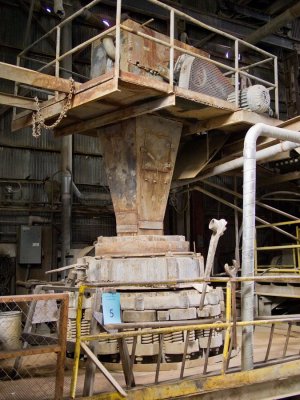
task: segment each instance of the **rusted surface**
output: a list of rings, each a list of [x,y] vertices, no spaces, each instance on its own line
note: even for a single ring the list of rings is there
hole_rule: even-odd
[[[114,123],[116,121],[122,121],[136,116],[145,114],[157,111],[162,108],[169,107],[175,105],[175,95],[171,95],[157,99],[151,101],[149,100],[142,104],[135,106],[128,107],[119,109],[115,111],[111,111],[106,114],[100,116],[95,118],[72,124],[66,127],[61,128],[56,131],[56,136],[60,136],[77,133],[83,133],[92,129],[94,129]]]
[[[168,47],[137,35],[133,32],[138,31],[168,43],[170,43],[169,37],[131,20],[125,20],[122,25],[132,29],[132,32],[122,31],[121,34],[122,49],[120,63],[120,67],[122,71],[132,72],[137,75],[147,77],[155,75],[156,79],[164,80],[168,80],[169,73],[170,51]],[[177,40],[173,40],[175,45],[181,48],[193,51],[202,56],[208,56],[208,53],[190,46]],[[180,56],[181,52],[174,50],[174,62]]]
[[[24,349],[8,351],[1,351],[0,354],[0,360],[13,359],[17,357],[23,357],[32,355],[36,355],[48,353],[59,353],[61,349],[61,347],[57,345],[49,345],[45,346],[41,346],[28,348]]]
[[[46,74],[29,69],[14,65],[1,62],[0,67],[1,72],[0,74],[1,78],[8,80],[14,81],[25,84],[45,89],[56,90],[62,92],[69,93],[71,84],[69,80],[62,78],[56,77]],[[76,89],[79,89],[81,84],[77,82],[75,85]]]
[[[112,93],[117,90],[115,83],[112,79],[94,87],[88,89],[79,93],[75,94],[72,104],[72,109],[97,100],[107,95]],[[61,111],[63,106],[64,100],[62,99],[57,102],[53,100],[45,105],[42,102],[42,116],[46,119],[50,119],[58,115]],[[18,118],[12,121],[12,131],[15,131],[24,127],[31,125],[32,121],[32,117],[31,113],[23,113],[19,115],[18,114]]]
[[[135,120],[131,119],[127,121],[119,123],[101,130],[100,139],[103,150],[107,177],[113,202],[117,226],[121,226],[128,225],[127,231],[137,233],[137,193],[136,164],[137,162],[135,128]],[[132,229],[128,228],[132,226]]]
[[[138,31],[150,35],[156,39],[169,43],[169,37],[159,33],[128,19],[124,24],[132,32],[122,31],[120,70],[119,80],[115,80],[113,70],[77,86],[72,106],[67,117],[61,123],[59,127],[61,134],[71,134],[73,129],[76,134],[79,129],[87,134],[93,134],[98,126],[103,126],[100,120],[105,116],[106,122],[110,113],[118,112],[121,114],[112,114],[112,119],[117,122],[122,119],[124,106],[140,106],[139,102],[143,101],[145,106],[159,96],[173,92],[173,85],[169,84],[170,47],[157,43],[145,37],[137,36],[134,32]],[[180,119],[210,119],[216,116],[236,110],[235,106],[231,103],[208,95],[181,88],[175,87],[175,92],[177,99],[176,106],[166,106],[171,116]],[[47,120],[54,118],[62,111],[64,95],[60,94],[55,98],[42,102],[42,115]],[[31,124],[33,114],[26,112],[17,114],[12,123],[12,130],[15,131]],[[182,53],[177,49],[181,48],[203,56],[209,56],[205,52],[175,40],[174,62]],[[95,104],[94,108],[90,105]]]
[[[225,100],[219,99],[209,95],[192,91],[191,90],[177,87],[175,89],[175,94],[179,97],[206,105],[210,107],[223,109],[230,111],[236,111],[237,109],[235,105]],[[191,110],[187,109],[183,116],[190,118],[195,118],[197,107],[193,105]]]
[[[189,135],[210,130],[217,129],[227,132],[235,131],[249,128],[249,126],[262,122],[273,126],[278,126],[282,124],[281,120],[272,118],[262,114],[257,114],[251,111],[244,110],[240,110],[235,112],[229,112],[224,115],[216,116],[216,118],[213,118],[202,121],[198,121],[187,126],[184,132],[184,135]],[[269,141],[274,139],[267,138]]]
[[[146,286],[150,282],[183,279],[197,279],[203,275],[203,257],[200,255],[192,255],[190,254],[182,255],[175,254],[171,255],[162,254],[161,256],[145,255],[142,257],[136,257],[133,255],[126,258],[120,256],[119,258],[109,256],[85,258],[88,264],[87,275],[88,282],[107,282],[114,287],[114,282],[126,282],[126,279],[130,279],[132,287],[136,287],[136,283],[141,282]],[[158,308],[158,298],[156,298],[154,303],[150,307],[151,310]],[[173,299],[169,308],[175,308],[177,294]],[[162,303],[166,306],[167,296],[161,299]],[[198,292],[194,291],[198,295],[196,303],[199,304],[200,299]],[[129,304],[126,299],[127,305]]]
[[[102,144],[107,175],[115,212],[117,225],[117,231],[119,235],[154,234],[163,234],[163,220],[181,133],[182,125],[176,122],[155,116],[147,115],[132,119],[102,129],[99,136]]]
[[[201,136],[197,136],[191,140],[182,145],[176,161],[176,164],[174,174],[174,179],[186,179],[193,178],[199,174],[205,167],[209,163],[212,158],[221,148],[224,144],[227,139],[226,135],[222,133],[217,132],[210,135]]]
[[[131,236],[113,237],[98,237],[98,241],[95,247],[95,256],[107,255],[134,254],[139,253],[148,254],[174,252],[187,252],[189,249],[189,243],[185,240],[183,236],[172,236],[145,235],[133,237]]]

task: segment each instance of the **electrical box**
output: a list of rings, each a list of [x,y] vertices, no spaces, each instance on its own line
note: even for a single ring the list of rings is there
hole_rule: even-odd
[[[42,230],[41,226],[21,226],[20,228],[18,246],[19,264],[41,264]]]

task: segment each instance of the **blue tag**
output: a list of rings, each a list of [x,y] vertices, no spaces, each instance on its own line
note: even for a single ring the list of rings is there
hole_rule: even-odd
[[[120,306],[120,293],[116,293],[104,292],[106,293],[102,293],[102,306],[103,312],[104,324],[108,324],[121,323]]]

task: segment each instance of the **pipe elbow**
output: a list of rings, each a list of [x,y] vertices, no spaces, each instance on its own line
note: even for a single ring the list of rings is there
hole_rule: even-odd
[[[212,219],[209,224],[209,229],[213,231],[213,233],[220,235],[222,235],[226,229],[227,221],[223,219],[219,220],[215,219]]]
[[[115,46],[113,40],[114,39],[110,36],[106,36],[108,37],[104,37],[102,41],[103,45],[104,48],[109,58],[115,61]]]
[[[256,142],[257,138],[262,134],[267,125],[263,123],[258,123],[254,125],[253,125],[247,132],[245,136],[244,146],[246,146],[249,142],[251,143]]]
[[[258,123],[254,125],[247,131],[247,132],[245,136],[243,153],[244,159],[253,158],[255,158],[256,154],[256,143],[259,136],[261,136],[265,129],[267,125],[263,123]]]

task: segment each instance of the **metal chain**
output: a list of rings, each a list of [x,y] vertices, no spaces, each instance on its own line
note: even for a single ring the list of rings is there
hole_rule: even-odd
[[[41,109],[38,97],[34,98],[37,110],[33,113],[32,118],[32,136],[36,138],[41,137],[41,129],[43,128],[47,130],[54,129],[60,123],[62,119],[66,117],[68,111],[71,107],[72,101],[75,91],[75,82],[73,78],[70,78],[71,87],[69,92],[65,99],[62,110],[59,115],[57,119],[53,124],[49,125],[45,124],[45,118],[42,116]]]

